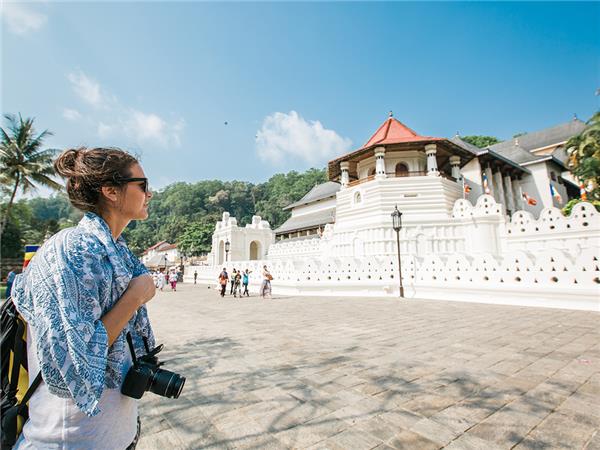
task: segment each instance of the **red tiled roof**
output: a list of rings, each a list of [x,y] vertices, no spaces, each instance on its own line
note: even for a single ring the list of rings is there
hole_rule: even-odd
[[[443,140],[443,138],[439,138],[426,136],[419,136],[416,132],[409,128],[393,117],[389,117],[372,136],[361,148],[367,148],[376,145],[394,144],[399,143],[424,141]]]
[[[160,246],[164,244],[166,244],[171,245],[166,241],[161,241],[148,248],[142,253],[145,254],[146,254],[152,250],[156,249]]]

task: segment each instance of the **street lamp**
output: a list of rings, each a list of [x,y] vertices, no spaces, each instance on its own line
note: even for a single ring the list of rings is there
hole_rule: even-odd
[[[226,239],[225,246],[226,258],[225,260],[227,263],[228,259],[228,255],[230,248],[230,242],[227,240]]]
[[[395,209],[391,214],[392,220],[392,224],[397,236],[398,263],[399,267],[399,293],[401,298],[404,298],[404,290],[402,280],[401,262],[399,233],[402,227],[402,213],[398,209],[396,204]]]

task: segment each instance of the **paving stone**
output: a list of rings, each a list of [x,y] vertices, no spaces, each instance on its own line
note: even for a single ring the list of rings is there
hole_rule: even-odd
[[[444,450],[502,450],[507,447],[500,446],[493,442],[488,441],[472,435],[467,434],[463,434],[455,440],[448,445],[444,447]]]
[[[470,429],[467,433],[493,442],[514,445],[520,442],[535,426],[542,421],[539,417],[530,415],[507,409],[503,409],[489,417],[482,422]]]
[[[336,435],[327,440],[333,442],[343,448],[349,450],[365,450],[372,449],[382,444],[382,440],[360,430],[356,429],[348,429]]]
[[[590,448],[599,447],[594,432],[600,428],[600,418],[595,407],[600,401],[600,334],[598,313],[464,303],[417,300],[402,302],[390,298],[278,297],[271,301],[220,299],[218,293],[201,286],[182,284],[177,293],[162,292],[147,305],[158,342],[164,343],[165,368],[188,377],[182,396],[175,401],[147,393],[140,402],[142,433],[138,449],[318,448],[335,450],[351,448],[478,448],[541,448],[560,448],[573,443]]]
[[[419,434],[434,442],[435,442],[441,445],[445,445],[452,441],[456,436],[460,434],[441,424],[431,419],[423,419],[411,427],[410,430]]]
[[[420,434],[407,430],[403,430],[391,439],[386,444],[397,449],[415,450],[413,449],[426,450],[436,450],[440,448],[439,444],[426,438]]]
[[[550,415],[527,436],[520,444],[522,448],[551,448],[555,449],[572,448],[582,448],[589,441],[596,430],[593,426],[582,422],[566,415],[557,412]]]

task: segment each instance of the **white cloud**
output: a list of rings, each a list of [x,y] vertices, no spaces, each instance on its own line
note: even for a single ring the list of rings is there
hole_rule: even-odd
[[[63,110],[63,114],[62,114],[65,119],[72,121],[76,121],[80,119],[81,115],[77,110],[68,108],[64,108]]]
[[[100,122],[98,123],[97,132],[99,137],[104,138],[110,137],[110,136],[114,134],[114,127],[106,124],[104,122]]]
[[[71,83],[74,91],[81,99],[95,107],[100,107],[106,102],[101,90],[99,83],[85,75],[82,71],[79,71],[68,74],[68,79]]]
[[[139,144],[155,144],[162,147],[173,146],[179,147],[181,143],[181,134],[185,126],[183,118],[175,118],[170,121],[153,112],[146,112],[126,106],[119,102],[117,98],[101,87],[99,83],[80,70],[67,76],[76,94],[86,103],[93,106],[95,110],[89,117],[96,124],[96,130],[99,137],[104,139],[111,138],[128,138]],[[82,115],[76,110],[65,108],[62,116],[69,120],[74,120]]]
[[[262,127],[257,133],[256,140],[256,147],[258,155],[262,160],[278,164],[290,157],[297,158],[311,164],[323,162],[329,158],[347,152],[351,147],[352,143],[350,139],[339,136],[335,131],[326,129],[319,121],[307,121],[295,111],[291,110],[289,114],[276,112],[266,117],[263,122]]]
[[[0,8],[0,14],[9,31],[18,35],[24,35],[32,31],[35,31],[39,29],[48,21],[46,16],[33,10],[22,3],[12,2],[6,2],[5,0]]]

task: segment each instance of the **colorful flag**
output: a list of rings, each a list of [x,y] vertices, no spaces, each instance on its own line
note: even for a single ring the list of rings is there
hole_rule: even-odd
[[[537,200],[536,200],[528,195],[526,192],[522,192],[524,193],[522,195],[527,204],[533,206],[537,205]]]
[[[582,201],[587,201],[587,192],[583,183],[581,183],[580,186],[580,197]]]
[[[558,192],[550,182],[550,189],[552,197],[556,198],[556,199],[560,205],[562,202],[562,198]]]
[[[37,245],[26,245],[25,248],[25,253],[24,257],[23,270],[27,267],[29,263],[39,248],[39,246]]]
[[[465,182],[463,177],[463,189],[465,194],[469,194],[471,191],[472,190],[468,183]]]
[[[491,191],[490,190],[487,176],[485,172],[484,171],[482,175],[483,181],[483,186],[485,195],[486,194],[490,194]]]

